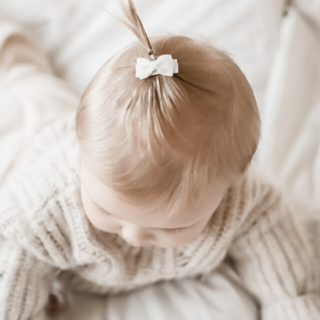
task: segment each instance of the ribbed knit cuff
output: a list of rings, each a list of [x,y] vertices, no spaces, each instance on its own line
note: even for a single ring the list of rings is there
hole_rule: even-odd
[[[262,320],[320,320],[320,295],[314,294],[309,294],[307,295],[301,296],[291,300],[269,306],[269,307],[262,309]]]

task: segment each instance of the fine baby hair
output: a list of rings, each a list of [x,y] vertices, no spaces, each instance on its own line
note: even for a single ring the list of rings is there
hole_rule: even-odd
[[[82,96],[76,117],[77,137],[81,154],[81,160],[96,177],[115,190],[134,197],[149,200],[156,199],[167,205],[168,210],[174,210],[176,206],[193,201],[200,201],[203,190],[213,183],[218,184],[230,183],[244,172],[257,148],[260,132],[260,123],[259,114],[252,90],[246,78],[240,69],[226,53],[207,43],[182,36],[162,36],[149,39],[136,12],[132,1],[118,0],[126,19],[121,19],[139,40],[118,53],[105,63],[93,79]],[[178,71],[171,76],[152,75],[142,80],[136,77],[137,58],[155,60],[163,55],[171,55],[178,65]]]

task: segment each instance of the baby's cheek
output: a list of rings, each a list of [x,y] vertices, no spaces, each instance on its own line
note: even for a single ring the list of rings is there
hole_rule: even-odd
[[[112,218],[108,218],[104,219],[103,224],[101,224],[101,230],[105,231],[103,232],[114,233],[119,233],[121,230],[121,224],[115,219],[111,217]]]
[[[101,230],[108,233],[119,233],[121,229],[121,226],[119,222],[115,218],[106,216],[100,216],[98,220],[97,218],[97,223],[96,227]]]
[[[95,213],[94,210],[86,210],[86,215],[88,219],[94,227],[97,227],[95,228],[102,229],[100,228],[101,224],[101,219],[98,214]]]
[[[104,214],[99,210],[95,210],[95,208],[91,208],[91,210],[86,210],[86,215],[88,219],[94,227],[102,231],[106,232],[117,233],[120,229],[120,225],[111,217],[109,217]]]

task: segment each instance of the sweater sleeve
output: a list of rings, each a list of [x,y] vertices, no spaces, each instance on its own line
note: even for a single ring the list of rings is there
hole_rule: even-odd
[[[46,129],[41,133],[27,152],[24,157],[0,188],[0,320],[41,320],[45,318],[44,308],[52,281],[57,271],[71,269],[76,265],[74,257],[69,225],[66,220],[64,209],[67,202],[74,203],[68,197],[74,188],[75,176],[73,169],[66,158],[64,149],[69,146],[62,143],[60,136],[68,132],[66,122],[60,122],[55,125]]]
[[[320,319],[320,296],[319,267],[314,248],[301,221],[299,221],[297,214],[283,200],[280,194],[271,188],[267,191],[256,188],[254,196],[260,200],[255,201],[248,212],[246,220],[231,247],[229,253],[234,262],[236,269],[249,289],[257,299],[261,307],[262,320],[313,320]]]
[[[18,196],[19,190],[18,185],[14,194],[9,191],[0,193],[0,320],[42,320],[47,319],[44,308],[50,292],[53,279],[60,270],[71,268],[72,264],[70,250],[70,244],[63,231],[63,220],[60,224],[47,214],[56,208],[54,206],[55,200],[49,202],[47,206],[42,208],[43,219],[34,215],[30,215],[35,219],[32,221],[28,220],[27,209],[22,207],[21,198]]]
[[[14,241],[10,240],[2,239],[0,243],[0,320],[42,320],[47,319],[44,308],[47,301],[54,272],[54,268],[38,259],[33,255],[24,249]]]

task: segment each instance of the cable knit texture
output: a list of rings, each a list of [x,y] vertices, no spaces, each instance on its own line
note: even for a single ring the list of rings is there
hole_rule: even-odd
[[[262,320],[320,320],[320,306],[318,262],[302,225],[288,205],[284,203],[281,192],[249,170],[240,183],[229,188],[217,210],[200,236],[190,244],[176,248],[138,248],[130,246],[117,235],[104,233],[94,228],[86,218],[80,196],[79,163],[79,152],[75,134],[74,115],[72,117],[60,120],[44,129],[36,138],[33,144],[2,187],[0,193],[0,232],[2,239],[0,246],[0,320],[11,320],[44,319],[42,315],[52,279],[57,272],[76,290],[101,294],[127,291],[167,279],[174,279],[208,273],[216,268],[226,256],[230,257],[237,271],[250,291],[261,305]]]

